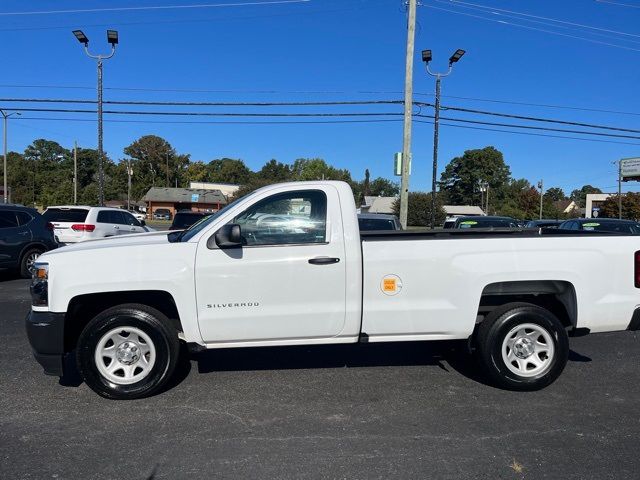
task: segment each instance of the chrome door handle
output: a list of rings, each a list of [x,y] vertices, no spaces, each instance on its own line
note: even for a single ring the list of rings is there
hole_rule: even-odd
[[[316,265],[325,265],[338,263],[340,260],[339,258],[329,257],[317,257],[308,260],[308,263]]]

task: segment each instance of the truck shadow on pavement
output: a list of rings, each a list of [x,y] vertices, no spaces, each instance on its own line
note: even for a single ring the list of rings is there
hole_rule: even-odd
[[[448,373],[453,371],[471,380],[484,385],[493,386],[483,375],[474,357],[468,353],[466,341],[442,341],[438,342],[406,342],[371,344],[360,344],[242,348],[210,350],[199,352],[189,352],[183,344],[175,372],[170,381],[161,389],[160,394],[177,386],[189,376],[193,361],[197,363],[198,373],[203,374],[225,371],[243,371],[344,368],[407,366],[435,366]],[[65,357],[65,376],[60,379],[60,386],[77,387],[82,384],[82,379],[76,367],[74,351]],[[570,350],[569,361],[578,362],[590,362],[591,358]]]
[[[447,372],[452,370],[473,381],[487,385],[492,385],[484,377],[475,358],[469,354],[466,341],[441,341],[439,342],[409,342],[364,344],[301,346],[246,348],[210,350],[192,354],[192,358],[197,361],[199,373],[208,373],[220,371],[271,370],[360,367],[413,366],[435,366]],[[592,359],[570,350],[569,361],[588,362]]]

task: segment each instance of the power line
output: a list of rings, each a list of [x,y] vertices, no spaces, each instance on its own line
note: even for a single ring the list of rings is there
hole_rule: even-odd
[[[551,131],[569,133],[574,133],[588,135],[618,138],[624,138],[640,140],[640,136],[636,136],[612,134],[597,132],[589,132],[567,129],[561,129],[545,127],[540,127],[524,125],[511,124],[507,123],[487,122],[473,120],[459,119],[441,116],[442,119],[464,123],[470,123],[482,125],[502,126],[503,127],[526,129],[546,131]],[[424,115],[416,115],[421,117]],[[425,116],[431,118],[433,116]]]
[[[404,103],[399,100],[371,100],[365,101],[293,102],[174,102],[152,101],[105,101],[104,104],[123,105],[168,106],[208,106],[241,107],[252,106],[269,107],[292,106],[327,106],[350,105],[400,105]],[[476,114],[487,115],[531,121],[551,123],[633,133],[640,133],[640,130],[596,124],[520,115],[449,106],[442,106],[442,110],[450,110]],[[95,104],[96,100],[14,98],[0,98],[0,102],[23,103],[59,103],[82,104]],[[433,104],[424,102],[413,102],[417,107],[433,107]],[[131,114],[142,114],[147,113],[151,114],[156,112],[137,112]],[[74,113],[90,113],[93,111],[85,110]],[[109,113],[126,113],[124,112],[109,111]],[[52,111],[65,111],[60,109],[53,109]],[[165,115],[172,114],[166,111]],[[46,110],[32,110],[36,111],[48,111]]]
[[[640,5],[636,5],[619,2],[608,0],[596,0],[596,2],[601,3],[610,4],[618,6],[633,8],[640,8]]]
[[[14,16],[37,15],[62,14],[77,13],[90,13],[113,12],[156,10],[187,9],[198,9],[245,6],[253,6],[298,3],[307,3],[312,0],[268,0],[270,1],[234,3],[214,4],[171,5],[151,6],[127,7],[93,8],[94,9],[78,9],[60,10],[38,11],[6,12],[0,12],[0,16]]]
[[[182,112],[150,111],[121,111],[105,110],[104,114],[129,115],[174,116],[186,116],[193,117],[197,116],[214,117],[238,117],[255,118],[259,117],[270,118],[295,117],[299,118],[312,117],[316,118],[327,117],[387,117],[391,116],[398,117],[403,113],[385,112],[341,112],[329,113],[325,112],[303,113],[265,113],[247,112],[243,113],[235,112]],[[626,138],[640,140],[640,137],[635,136],[574,130],[501,123],[446,117],[441,117],[445,120],[464,123],[534,130],[540,130],[564,133],[576,133],[582,135],[595,136],[611,138]],[[95,113],[95,110],[81,109],[19,108],[12,108],[16,111],[41,112],[64,113]],[[433,118],[433,116],[417,113],[413,117],[426,118]]]
[[[169,93],[213,93],[236,94],[240,93],[263,94],[326,94],[330,95],[337,94],[364,94],[371,95],[375,94],[396,95],[402,94],[402,91],[384,90],[337,90],[333,91],[323,90],[317,90],[313,91],[305,90],[261,90],[239,89],[171,89],[124,87],[105,87],[104,90],[123,91]],[[636,112],[580,107],[564,105],[528,102],[509,100],[493,99],[463,96],[443,95],[444,98],[503,104],[517,105],[591,112],[638,116],[640,113]],[[0,88],[33,88],[42,89],[46,88],[55,89],[76,89],[93,91],[96,87],[66,85],[34,85],[0,84]],[[415,95],[432,97],[433,93],[414,92]]]
[[[431,5],[423,4],[424,7],[447,12],[471,17],[502,24],[550,34],[576,39],[593,43],[612,47],[627,50],[640,52],[640,49],[632,47],[610,43],[569,34],[539,28],[510,22],[503,20],[496,20],[479,15],[448,9]]]
[[[236,106],[240,107],[245,106],[321,106],[344,105],[380,105],[387,104],[392,105],[403,104],[402,100],[379,100],[357,101],[318,101],[296,102],[198,102],[154,101],[110,101],[104,100],[103,104],[124,105],[172,106]],[[59,103],[82,104],[96,104],[97,100],[79,99],[53,99],[31,98],[0,98],[0,102],[23,103]]]
[[[188,125],[201,124],[205,125],[214,124],[244,124],[248,125],[291,124],[297,125],[312,124],[328,124],[371,123],[402,122],[402,118],[395,118],[391,119],[344,120],[300,120],[284,121],[280,120],[266,121],[259,121],[251,120],[247,121],[239,120],[199,121],[172,120],[168,121],[142,120],[105,119],[105,123],[155,124],[165,124],[169,125],[178,124],[190,124]],[[462,128],[474,130],[489,131],[529,136],[545,137],[612,144],[616,144],[640,146],[640,143],[627,142],[576,137],[561,135],[556,135],[514,131],[493,128],[479,127],[446,123],[441,123],[441,125],[457,128]],[[91,119],[42,117],[31,117],[23,116],[18,118],[14,121],[30,120],[43,121],[95,122]],[[413,120],[417,123],[431,124],[432,122],[424,120]]]
[[[468,6],[471,8],[488,10],[492,12],[504,12],[515,15],[543,20],[577,27],[587,29],[605,32],[620,35],[636,37],[640,38],[640,35],[597,27],[548,17],[541,16],[510,10],[498,8],[490,6],[456,0],[450,0],[445,2],[444,0],[433,0],[441,3],[458,4]]]
[[[449,110],[486,115],[496,116],[501,117],[540,122],[554,123],[558,124],[578,126],[616,131],[620,131],[634,133],[640,133],[640,130],[609,126],[585,123],[581,122],[568,121],[537,117],[510,114],[465,108],[460,107],[442,106],[442,110]],[[420,105],[420,102],[415,102],[416,105]],[[432,106],[429,104],[425,104],[425,106]]]
[[[618,141],[602,140],[585,138],[568,136],[525,132],[519,132],[500,129],[489,128],[468,126],[469,125],[459,125],[444,123],[440,123],[441,127],[443,125],[451,127],[468,129],[486,131],[491,131],[521,135],[567,139],[602,143],[619,144],[640,146],[640,143],[624,142]],[[415,121],[419,123],[427,123],[431,124],[432,122],[417,120]]]

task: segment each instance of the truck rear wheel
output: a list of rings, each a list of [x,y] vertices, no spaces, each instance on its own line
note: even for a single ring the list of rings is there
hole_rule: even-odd
[[[172,375],[178,358],[179,348],[179,340],[176,331],[171,328],[168,318],[160,312],[148,306],[136,304],[126,304],[111,308],[99,314],[89,322],[80,335],[77,348],[77,363],[82,378],[89,387],[103,397],[113,399],[134,399],[149,396],[158,391]]]
[[[567,363],[569,350],[568,336],[562,323],[548,310],[529,303],[511,303],[493,310],[478,327],[475,343],[477,355],[485,372],[492,381],[500,387],[512,390],[537,390],[548,386],[558,378]]]

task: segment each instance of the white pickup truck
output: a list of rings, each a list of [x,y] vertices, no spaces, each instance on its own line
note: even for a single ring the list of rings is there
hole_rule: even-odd
[[[161,388],[174,371],[181,341],[202,348],[466,339],[490,379],[501,387],[519,390],[539,389],[557,379],[568,360],[568,334],[640,329],[640,238],[632,236],[586,232],[527,230],[449,230],[360,233],[352,193],[347,183],[328,181],[276,184],[253,192],[182,232],[159,232],[91,241],[47,252],[39,258],[31,285],[32,307],[25,324],[35,356],[47,374],[63,375],[63,356],[75,350],[78,368],[85,382],[100,395],[110,398],[129,399],[149,395]]]

